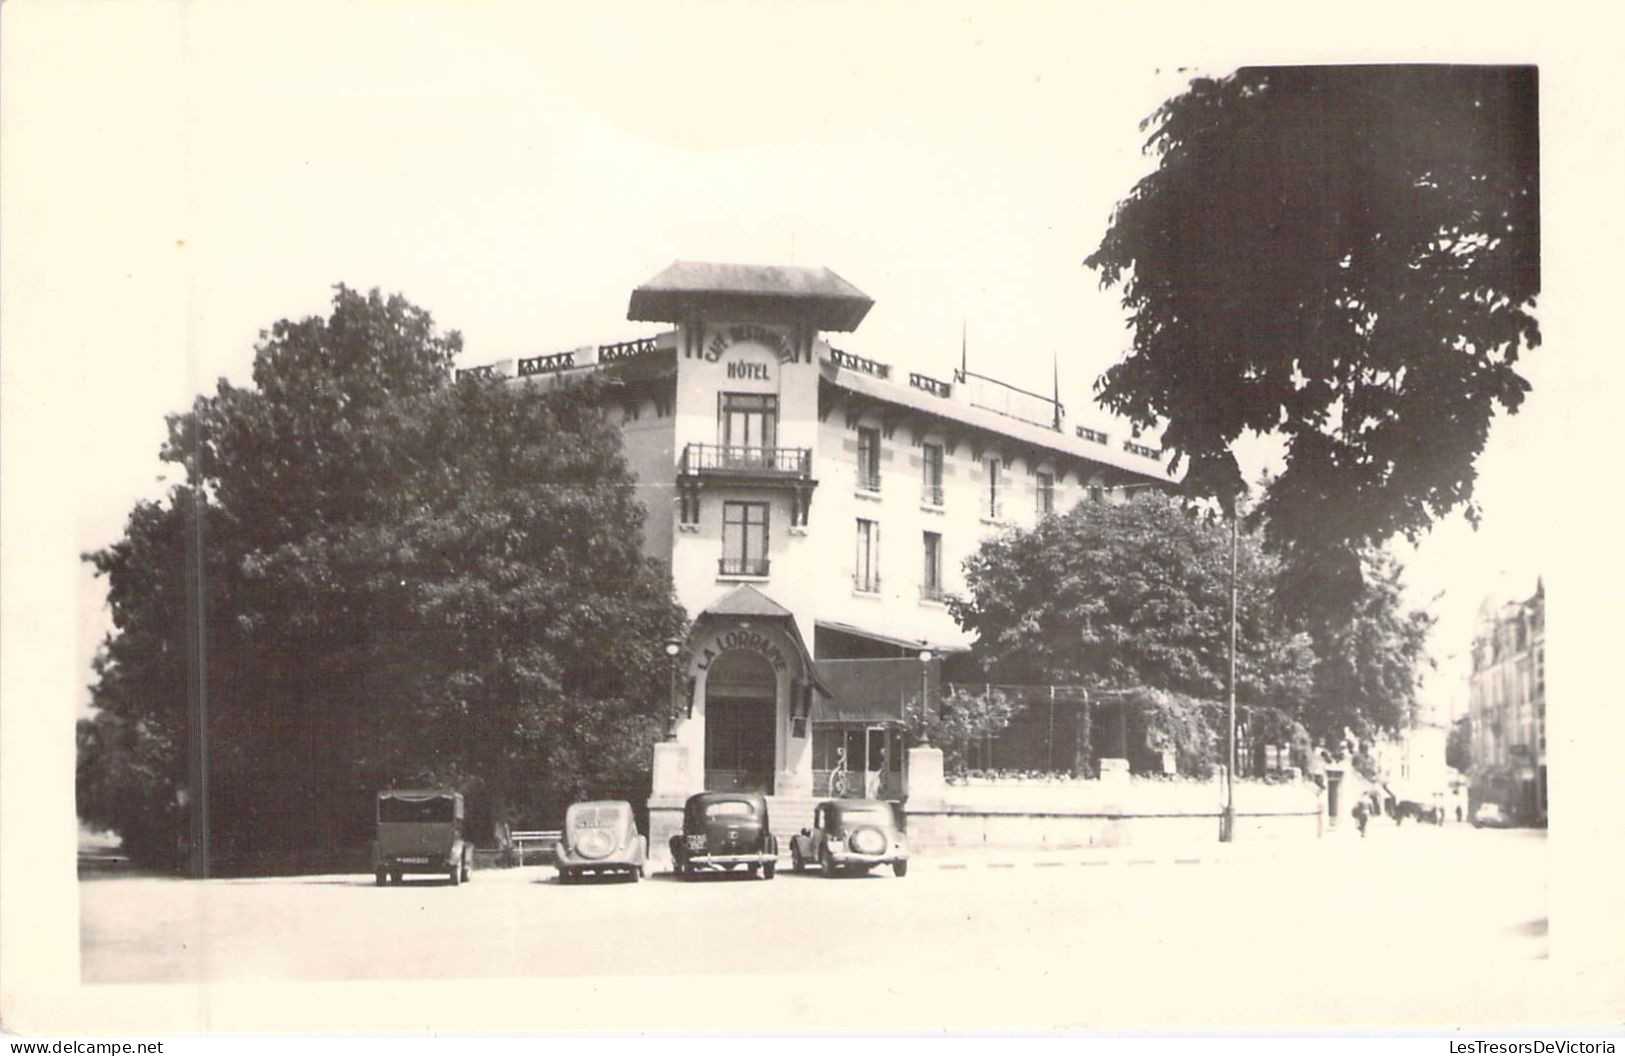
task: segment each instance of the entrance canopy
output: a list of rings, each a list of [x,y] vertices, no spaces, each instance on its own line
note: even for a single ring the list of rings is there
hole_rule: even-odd
[[[800,633],[792,613],[748,584],[741,584],[709,606],[695,618],[691,640],[699,641],[702,635],[719,626],[734,626],[747,629],[755,625],[780,630],[791,643],[809,682],[817,692],[827,697],[830,692],[819,676],[811,655]]]

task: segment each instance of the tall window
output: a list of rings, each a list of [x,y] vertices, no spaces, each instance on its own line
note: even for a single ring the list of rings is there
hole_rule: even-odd
[[[767,554],[768,530],[768,505],[764,503],[726,502],[724,506],[723,529],[723,555],[719,563],[719,573],[727,575],[768,575],[769,565]]]
[[[734,393],[719,393],[720,443],[728,448],[769,449],[776,447],[777,396],[772,395]]]
[[[878,592],[880,588],[879,561],[879,526],[877,522],[858,518],[856,540],[856,560],[854,578],[855,589],[866,592]]]
[[[877,429],[870,427],[858,427],[858,487],[868,491],[878,491],[880,487],[880,435]]]
[[[1040,516],[1047,515],[1054,511],[1054,474],[1050,472],[1039,471],[1036,475],[1037,481],[1037,511]]]
[[[988,487],[987,500],[987,516],[992,519],[999,519],[1001,515],[1001,464],[997,458],[989,458],[986,463]]]
[[[938,444],[927,443],[922,446],[923,461],[922,501],[933,506],[943,506],[943,447]]]
[[[922,597],[933,600],[941,600],[943,595],[941,571],[941,534],[933,532],[924,532],[923,537],[923,550]]]

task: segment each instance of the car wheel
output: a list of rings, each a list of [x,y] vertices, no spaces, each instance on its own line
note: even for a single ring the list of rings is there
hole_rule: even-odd
[[[797,843],[792,842],[792,868],[794,872],[801,873],[805,872],[806,864]]]
[[[760,864],[749,864],[747,867],[747,873],[753,878],[760,876],[761,868]]]
[[[907,875],[908,867],[908,861],[900,861],[893,862],[892,869],[895,877],[902,878]]]
[[[460,866],[453,866],[449,871],[449,881],[451,885],[455,887],[460,885],[461,877],[461,870]]]
[[[384,886],[387,881],[387,875],[385,871],[380,869],[375,872],[375,878],[376,886]]]
[[[390,874],[391,883],[398,885],[403,882],[403,873],[399,871],[395,871]]]
[[[461,870],[461,880],[467,883],[470,879],[470,864],[469,860],[465,858],[462,863]]]
[[[776,861],[770,861],[763,864],[762,871],[763,878],[767,880],[772,880],[776,874]]]

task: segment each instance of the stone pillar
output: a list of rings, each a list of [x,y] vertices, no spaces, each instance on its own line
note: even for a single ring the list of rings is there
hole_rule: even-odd
[[[941,810],[944,804],[946,789],[942,751],[927,745],[908,749],[907,758],[908,805],[910,809]]]
[[[669,841],[671,836],[682,833],[682,810],[693,789],[690,771],[690,754],[687,746],[673,740],[654,745],[651,795],[648,804],[649,813],[648,852],[651,869],[670,869]]]
[[[906,758],[907,790],[905,809],[907,836],[911,848],[940,848],[951,845],[951,827],[942,813],[945,809],[946,784],[941,750],[927,745],[908,749]]]
[[[1100,780],[1102,789],[1126,789],[1130,779],[1129,759],[1123,758],[1103,758],[1100,762]]]

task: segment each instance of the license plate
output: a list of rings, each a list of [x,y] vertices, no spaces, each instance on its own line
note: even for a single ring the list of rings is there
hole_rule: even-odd
[[[397,860],[405,864],[430,864],[432,859],[424,857],[405,857]]]
[[[706,843],[706,839],[704,835],[690,835],[685,837],[685,846],[692,850],[701,850],[705,849]]]

